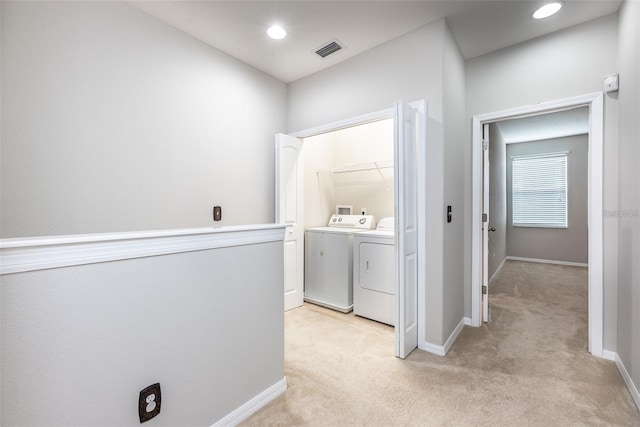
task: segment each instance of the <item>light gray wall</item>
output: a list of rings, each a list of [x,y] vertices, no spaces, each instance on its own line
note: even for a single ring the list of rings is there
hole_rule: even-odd
[[[445,20],[439,20],[388,42],[341,63],[312,75],[289,84],[288,89],[288,105],[287,128],[289,132],[295,132],[386,109],[391,108],[394,102],[401,100],[408,102],[426,98],[430,104],[430,116],[435,120],[442,122],[442,43]]]
[[[2,237],[12,237],[194,227],[213,225],[211,210],[214,205],[223,206],[223,225],[274,222],[274,134],[284,129],[287,85],[120,2],[2,2],[2,188]]]
[[[466,145],[465,122],[465,62],[448,25],[445,25],[443,47],[444,51],[443,68],[444,130],[444,205],[445,209],[441,214],[441,220],[444,225],[444,271],[443,326],[442,343],[446,341],[464,316],[464,271],[461,267],[464,261],[464,175],[461,171],[464,164],[464,150]],[[447,224],[445,212],[448,205],[452,206],[452,222]],[[427,203],[432,203],[428,198]]]
[[[620,90],[618,96],[620,120],[619,127],[619,186],[619,201],[618,210],[623,216],[612,219],[619,223],[619,257],[618,261],[619,275],[617,332],[618,336],[617,352],[635,384],[636,389],[640,389],[640,265],[640,188],[640,102],[640,3],[636,1],[624,1],[620,9],[620,24],[618,36],[619,49],[618,70],[620,77]]]
[[[506,147],[504,139],[498,127],[494,122],[489,127],[489,151],[490,173],[489,182],[490,186],[489,195],[489,220],[488,227],[495,228],[495,232],[489,232],[488,249],[489,253],[488,264],[488,277],[491,278],[505,259],[507,255],[507,208]]]
[[[189,227],[212,225],[211,206],[223,205],[223,225],[273,222],[273,135],[285,127],[286,85],[119,2],[2,2],[1,176],[2,237],[28,236]],[[283,378],[282,244],[273,243],[2,276],[2,399],[0,425],[138,425],[137,402],[139,390],[159,380],[163,391],[163,410],[154,425],[210,425]],[[251,270],[235,261],[239,259],[253,259]]]
[[[577,135],[575,136],[513,144],[508,144],[506,149],[507,203],[507,253],[510,256],[581,263],[588,263],[588,135]],[[511,157],[516,156],[549,153],[569,150],[567,158],[567,182],[568,188],[567,197],[568,226],[566,229],[550,228],[512,227],[512,168]]]
[[[468,203],[466,209],[465,252],[465,312],[468,317],[471,312],[471,171],[471,119],[475,115],[574,96],[603,91],[603,76],[616,72],[617,50],[617,14],[608,16],[511,47],[472,59],[466,62],[468,143],[465,155],[465,199]],[[617,261],[618,239],[617,222],[605,218],[604,227],[604,349],[612,350],[616,349]],[[618,176],[617,102],[607,97],[605,101],[604,170],[604,207],[610,209],[617,206]]]
[[[429,103],[429,118],[427,126],[427,158],[431,161],[427,167],[427,199],[429,203],[426,222],[433,225],[425,230],[427,245],[425,257],[429,274],[426,290],[425,340],[438,346],[444,343],[444,229],[444,186],[445,160],[443,117],[444,36],[446,24],[444,20],[438,20],[330,68],[290,84],[289,88],[288,129],[292,132],[390,108],[394,102],[402,100],[408,102],[426,98]]]
[[[150,424],[160,426],[209,426],[284,378],[283,266],[281,242],[267,243],[4,275],[2,279],[2,370],[2,425],[21,426],[50,425],[69,426],[139,426],[137,407],[139,390],[160,381],[162,393],[162,412]],[[251,259],[252,268],[246,268],[246,260]]]
[[[426,221],[430,225],[425,232],[427,244],[425,259],[427,264],[425,340],[436,345],[442,345],[463,317],[464,284],[461,267],[463,250],[464,210],[463,178],[460,174],[465,142],[464,126],[465,94],[464,61],[445,21],[440,19],[328,69],[290,84],[288,99],[289,103],[287,125],[289,131],[294,132],[389,108],[397,101],[429,100],[426,155],[429,162],[426,166],[426,195],[428,202]],[[446,224],[445,211],[448,204],[454,206],[454,222]],[[447,103],[443,102],[446,93]]]

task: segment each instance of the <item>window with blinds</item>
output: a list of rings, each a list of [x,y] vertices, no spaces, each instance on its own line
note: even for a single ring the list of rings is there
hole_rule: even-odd
[[[567,228],[567,160],[568,152],[512,157],[512,226],[529,227]]]

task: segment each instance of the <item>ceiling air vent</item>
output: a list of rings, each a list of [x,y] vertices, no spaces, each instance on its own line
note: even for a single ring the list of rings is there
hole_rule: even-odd
[[[342,49],[343,45],[337,40],[332,40],[321,47],[315,50],[315,53],[321,57],[324,58]]]

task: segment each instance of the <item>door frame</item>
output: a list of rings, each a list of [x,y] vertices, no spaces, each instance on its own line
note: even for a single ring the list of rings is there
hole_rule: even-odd
[[[424,146],[426,142],[426,118],[428,105],[426,100],[418,100],[407,104],[418,111],[418,118],[420,122],[418,138],[417,181],[418,250],[417,293],[417,320],[418,348],[425,349],[425,319],[426,315],[425,292],[426,262],[420,254],[425,254],[426,243],[424,230],[426,225],[426,156]],[[369,123],[385,119],[393,118],[395,113],[394,106],[386,109],[349,118],[325,124],[299,131],[287,133],[290,135],[302,139]],[[394,191],[397,190],[397,183],[394,183]],[[398,250],[396,245],[396,256]]]
[[[604,117],[602,92],[584,95],[478,115],[473,116],[472,133],[472,210],[471,307],[471,326],[481,326],[482,300],[482,247],[483,243],[482,228],[482,195],[483,187],[482,164],[483,160],[482,139],[482,124],[507,119],[513,119],[565,110],[580,107],[589,107],[588,162],[588,334],[588,346],[590,354],[603,359],[603,335],[604,309],[603,305],[604,287],[603,277],[604,273],[603,228],[603,132]]]
[[[489,152],[490,146],[490,123],[482,123],[482,138],[483,152],[482,150],[483,172],[482,211],[483,220],[481,224],[482,230],[482,270],[481,289],[484,291],[481,293],[482,305],[482,322],[490,322],[489,301],[489,287],[488,264],[489,242],[489,219],[492,214],[490,207],[490,173],[491,169]]]

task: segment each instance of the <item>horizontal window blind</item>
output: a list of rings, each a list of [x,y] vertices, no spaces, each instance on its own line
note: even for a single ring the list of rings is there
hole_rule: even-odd
[[[567,228],[567,152],[540,155],[512,157],[512,226],[534,227]]]

